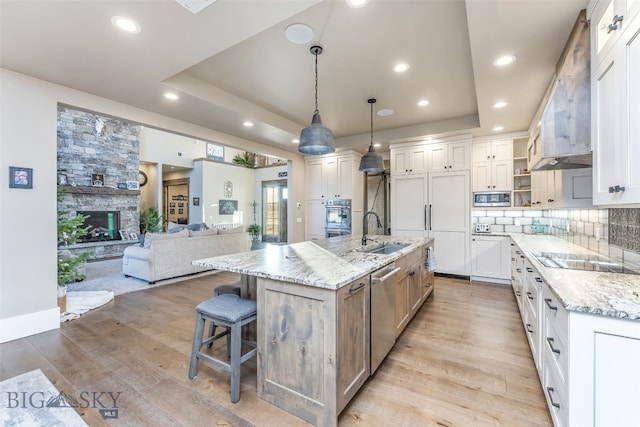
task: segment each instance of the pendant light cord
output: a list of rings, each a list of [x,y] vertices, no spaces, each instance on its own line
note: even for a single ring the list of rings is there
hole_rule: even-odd
[[[371,109],[371,139],[370,146],[373,146],[373,103],[370,103]]]
[[[320,113],[319,112],[318,107],[318,53],[315,53],[315,109],[314,114]]]

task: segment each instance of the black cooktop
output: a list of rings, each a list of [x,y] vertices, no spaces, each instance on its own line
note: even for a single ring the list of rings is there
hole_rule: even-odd
[[[640,274],[640,272],[632,270],[615,261],[608,258],[596,255],[572,254],[549,252],[533,252],[532,255],[546,267],[557,268],[592,271],[607,272],[629,274]]]

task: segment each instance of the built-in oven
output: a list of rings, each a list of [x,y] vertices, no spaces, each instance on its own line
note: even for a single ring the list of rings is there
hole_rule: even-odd
[[[511,191],[505,191],[503,192],[473,192],[473,207],[511,207]]]
[[[328,237],[350,234],[352,229],[351,222],[351,199],[330,199],[323,202],[325,207],[325,236]]]

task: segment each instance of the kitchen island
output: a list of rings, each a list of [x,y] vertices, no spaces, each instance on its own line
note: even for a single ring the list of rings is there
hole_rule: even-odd
[[[407,245],[391,254],[374,254],[363,250],[359,237],[350,235],[317,241],[296,243],[284,246],[271,246],[261,250],[238,254],[198,260],[194,264],[243,274],[243,294],[257,299],[257,391],[261,398],[315,425],[335,426],[340,413],[370,376],[370,274],[392,263],[406,267],[407,274],[398,279],[396,287],[396,323],[404,327],[432,290],[433,274],[427,272],[426,261],[427,248],[433,245],[433,239],[383,236],[375,236],[375,241],[368,244],[366,250],[387,243],[402,243]],[[255,291],[251,288],[254,283],[246,277],[255,278]]]

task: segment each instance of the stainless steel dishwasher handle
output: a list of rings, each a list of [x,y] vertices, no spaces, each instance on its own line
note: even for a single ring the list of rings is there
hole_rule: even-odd
[[[388,273],[383,276],[379,277],[371,277],[371,282],[372,284],[381,283],[383,282],[394,275],[402,269],[398,267],[397,267],[393,269]]]

